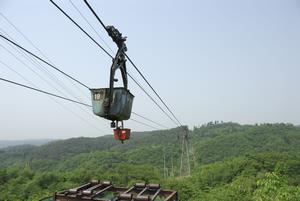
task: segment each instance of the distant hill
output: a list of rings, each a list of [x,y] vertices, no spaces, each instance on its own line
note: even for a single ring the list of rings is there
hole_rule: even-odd
[[[10,148],[0,152],[1,167],[10,165],[14,162],[34,161],[39,160],[39,167],[41,167],[42,161],[54,161],[57,163],[62,160],[66,160],[70,161],[74,156],[76,161],[79,156],[88,157],[90,153],[97,152],[113,153],[120,152],[124,157],[128,155],[126,160],[135,158],[139,163],[148,162],[151,157],[150,163],[160,165],[161,155],[163,150],[168,156],[167,163],[171,162],[170,156],[178,159],[180,156],[180,128],[173,128],[175,129],[146,132],[133,132],[131,139],[122,144],[118,141],[114,140],[112,135],[110,135],[94,138],[88,138],[84,137],[53,141],[37,147],[27,146],[18,146]],[[199,127],[195,127],[190,133],[190,140],[194,147],[197,162],[201,164],[207,164],[233,157],[242,156],[246,154],[258,153],[271,151],[300,153],[300,128],[289,124],[272,124],[250,125],[242,125],[234,123],[211,123]],[[153,152],[158,154],[153,156]]]
[[[195,128],[193,132],[195,146],[199,159],[204,164],[220,161],[230,157],[241,156],[246,154],[277,151],[281,153],[286,152],[300,152],[300,128],[289,124],[272,124],[250,125],[242,125],[231,123],[227,123],[223,124],[207,125],[199,128]]]
[[[0,140],[0,149],[13,146],[24,145],[32,145],[39,146],[47,143],[53,141],[52,139],[34,139],[30,140]]]
[[[110,180],[116,184],[131,185],[135,182],[142,182],[161,183],[164,187],[178,190],[181,200],[200,201],[210,201],[219,200],[230,201],[234,200],[238,201],[263,200],[269,201],[278,200],[286,201],[293,200],[300,200],[300,173],[300,128],[290,124],[270,124],[242,125],[235,123],[224,123],[212,122],[190,130],[189,141],[193,144],[196,162],[191,164],[192,172],[190,177],[179,177],[181,159],[180,128],[147,132],[134,132],[131,139],[123,144],[114,140],[112,135],[93,138],[84,137],[53,141],[40,146],[24,145],[0,149],[0,200],[19,201],[37,201],[42,197],[49,195],[55,191],[76,186],[93,179]]]

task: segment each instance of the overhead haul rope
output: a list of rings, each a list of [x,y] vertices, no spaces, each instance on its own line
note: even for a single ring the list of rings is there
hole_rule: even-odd
[[[99,128],[93,124],[88,121],[87,120],[76,113],[69,108],[57,101],[51,96],[50,95],[50,99],[51,99],[56,103],[69,112],[81,120],[95,129],[102,132],[103,134],[107,133],[105,131]],[[10,70],[16,74],[24,80],[33,86],[37,88],[37,86],[29,80],[26,78],[21,74],[5,63],[0,60],[0,63]],[[80,106],[79,108],[81,108]]]
[[[67,17],[83,32],[96,44],[97,44],[97,46],[101,48],[107,55],[113,59],[115,58],[109,53],[94,39],[77,23],[65,12],[52,0],[49,1],[58,9]]]
[[[43,90],[32,87],[19,83],[6,79],[0,77],[0,80],[5,82],[9,83],[25,88],[35,91],[58,98],[68,101],[78,104],[90,107],[92,106],[81,102],[70,99],[62,96],[51,93]]]
[[[54,65],[54,63],[39,49],[24,33],[10,20],[2,13],[0,13],[0,16],[17,31],[22,37],[38,51],[43,57],[47,59],[48,62]],[[78,99],[72,90],[67,87],[61,80],[56,77],[51,73],[48,70],[47,73],[49,76],[54,78],[56,80],[52,80],[57,83],[61,86],[61,87],[75,98]],[[79,91],[85,96],[87,95],[82,91],[83,90],[73,83],[75,82],[71,82],[71,80],[69,80],[72,85],[76,87],[78,91]],[[9,35],[7,34],[0,28],[4,34]],[[11,36],[10,38],[11,40],[15,42],[16,42],[15,40],[11,39]],[[38,63],[40,67],[42,65]]]
[[[168,128],[166,127],[165,126],[150,119],[138,114],[134,112],[131,113],[133,114],[140,117],[153,123],[161,127]]]
[[[0,37],[1,37],[10,43],[24,51],[34,57],[38,59],[44,63],[58,71],[68,77],[80,84],[88,89],[90,89],[89,87],[71,76],[59,69],[43,59],[26,49],[20,45],[9,39],[1,34],[0,33]],[[53,95],[58,98],[61,97],[63,99],[67,100],[67,99],[72,101],[70,102],[75,102],[80,104],[80,102],[82,106],[83,105],[91,107],[91,105],[86,104],[79,101],[77,101],[67,98],[57,95],[47,92],[45,92]],[[144,117],[144,119],[149,119],[145,117]],[[152,119],[151,122],[154,122]],[[23,88],[25,86],[24,84]],[[39,91],[42,92],[42,90]],[[141,116],[143,115],[138,115]],[[2,81],[4,81],[3,79]],[[21,83],[20,85],[22,85]],[[26,88],[28,88],[27,86]],[[136,112],[135,114],[137,114]],[[157,122],[156,124],[158,124]],[[165,127],[164,125],[163,127]]]
[[[94,27],[88,20],[84,15],[79,9],[72,1],[73,0],[69,0],[69,1],[72,6],[79,14],[89,26],[95,33],[105,45],[110,51],[112,54],[113,55],[115,54],[113,50],[112,49],[100,35],[96,29]]]
[[[30,51],[26,49],[20,45],[16,43],[8,38],[1,34],[0,33],[0,37],[4,39],[10,43],[14,45],[27,53],[39,60],[46,64],[57,71],[71,79],[84,87],[88,89],[90,89],[89,87],[73,77],[63,71],[46,61],[40,57],[36,55]]]
[[[56,94],[52,93],[36,88],[26,85],[10,80],[3,78],[0,77],[0,81],[3,81],[12,84],[28,89],[41,93],[54,97],[68,101],[74,103],[89,107],[91,107],[93,106],[82,102],[81,102],[64,97]],[[130,119],[135,122],[149,127],[152,128],[159,130],[158,128],[145,123],[139,121],[134,119]],[[159,124],[155,122],[154,121],[142,116],[136,113],[134,113],[134,114],[154,123]]]
[[[0,33],[0,37],[1,37],[13,45],[19,48],[32,56],[46,64],[74,81],[78,83],[86,88],[90,89],[89,87],[73,77],[69,75],[63,71],[56,67],[52,64],[46,61],[40,57],[31,52],[15,42],[6,37],[1,34]],[[85,31],[70,17],[52,1],[50,0],[58,9],[62,12],[86,34],[91,39],[112,58],[112,56],[99,44]],[[166,126],[162,126],[162,125],[150,119],[136,113],[133,113],[136,115],[155,124],[166,128]],[[141,85],[137,83],[137,82],[133,77],[129,75],[130,78],[150,97],[151,97],[153,101],[155,101],[142,87]],[[36,49],[37,47],[22,33],[21,33],[25,39],[29,41]],[[72,103],[74,100],[67,98],[54,94],[51,95],[55,95],[57,97],[61,97],[66,100],[71,100]],[[37,50],[43,55],[39,49]],[[76,101],[75,102],[79,103],[81,103],[82,102]],[[162,109],[157,103],[157,102],[155,103]],[[7,18],[4,16],[0,13],[3,16],[1,17]],[[83,103],[83,105],[88,105],[84,103]],[[17,29],[14,25],[11,26],[13,26]],[[51,93],[49,93],[50,96]],[[41,89],[40,92],[42,91]],[[164,112],[166,115],[165,111]]]
[[[171,121],[176,125],[181,125],[181,124],[175,116],[174,113],[173,113],[162,99],[150,84],[138,69],[136,66],[129,57],[125,54],[126,57],[128,57],[128,59],[136,69],[142,77],[147,83],[159,98],[163,103],[169,112],[175,117],[176,121],[167,114],[165,110],[163,110],[161,106],[157,103],[141,85],[142,84],[138,84],[136,80],[127,72],[127,75],[141,88],[144,93],[146,93],[149,98],[162,110],[164,114],[166,114]],[[98,44],[94,38],[93,38],[74,20],[60,7],[52,0],[49,1],[61,12],[73,23],[86,35],[97,45],[99,46],[99,42]],[[86,0],[85,1],[85,2],[94,14],[98,20],[105,29],[106,31],[106,28],[104,24],[100,19],[92,8],[88,3]],[[105,53],[111,57],[112,59],[112,57],[105,49]],[[103,50],[104,48],[101,46],[99,47]]]
[[[40,63],[36,60],[35,60],[27,54],[18,48],[14,46],[15,45],[9,43],[8,45],[17,52],[24,58],[37,68],[41,70],[45,75],[60,87],[66,92],[75,98],[76,100],[81,101],[74,93],[71,89],[67,89],[69,88],[60,80],[54,75],[46,68]],[[2,32],[6,37],[15,42],[17,41],[12,38],[4,30],[0,28],[0,33]],[[22,63],[26,66],[16,55],[15,53],[13,56]],[[0,44],[8,53],[9,51],[11,55],[14,54]],[[75,83],[68,79],[74,86],[77,86]],[[38,75],[38,76],[42,79],[40,75]],[[38,50],[36,46],[35,48]],[[31,69],[31,67],[27,67]],[[32,71],[34,69],[30,70]],[[80,89],[79,86],[78,89]],[[61,92],[60,92],[60,93],[64,94]],[[36,74],[35,71],[34,73]],[[57,87],[52,87],[55,88]]]
[[[14,50],[20,54],[27,60],[36,67],[43,71],[47,76],[59,86],[63,88],[67,93],[74,97],[77,101],[82,102],[82,100],[73,94],[71,90],[61,81],[41,64],[37,61],[32,58],[24,52],[13,45],[9,43],[8,45],[10,45]],[[25,66],[36,75],[54,89],[65,97],[67,97],[66,94],[59,90],[50,82],[43,77],[43,76],[38,73],[34,71],[34,69],[29,66],[20,59],[16,55],[0,44],[1,47],[3,48],[10,54]],[[77,117],[89,125],[104,133],[107,133],[100,129],[99,130],[98,126],[94,125],[95,124],[89,122],[74,111],[60,103],[52,98],[51,98],[53,101],[75,116]],[[32,41],[28,38],[10,21],[2,14],[0,13],[1,16],[5,18],[7,22],[17,30],[27,41],[33,45],[34,45]],[[29,83],[33,86],[37,88],[39,88],[23,76],[18,73],[6,64],[0,60],[0,63],[5,66],[12,71],[22,78],[24,80]],[[86,110],[84,109],[88,109],[87,107],[83,108],[78,105],[78,108],[81,110],[85,113],[94,117],[93,119],[96,120],[96,117]],[[9,36],[5,31],[0,28],[0,33],[2,32],[10,39],[15,42],[17,42]],[[80,89],[75,83],[68,79],[77,89]],[[42,52],[38,47],[34,46],[38,51],[42,54]],[[46,57],[45,54],[44,57]]]
[[[131,78],[138,87],[149,97],[162,112],[176,125],[177,124],[170,116],[155,100],[141,85],[139,82],[137,82],[127,71],[127,76],[128,74],[129,78]]]
[[[115,54],[111,47],[109,46],[96,30],[93,26],[84,15],[79,9],[72,1],[73,0],[69,0],[69,1],[72,6],[79,14],[90,27],[100,39],[110,51],[113,54]],[[148,121],[153,123],[161,127],[167,128],[169,128],[165,126],[150,119],[138,114],[134,112],[131,113],[133,114]],[[142,88],[141,85],[128,73],[127,73],[132,80],[138,85],[140,85],[139,87]],[[143,92],[147,93],[149,95],[146,91]],[[135,121],[134,119],[133,121]],[[149,126],[148,124],[147,126]]]
[[[139,121],[132,118],[129,119],[135,122],[149,127],[154,129],[159,130],[158,128],[145,123]]]
[[[141,72],[135,64],[126,53],[124,53],[126,57],[133,66],[143,79],[156,95],[163,104],[176,120],[179,125],[182,126],[181,122],[178,119],[170,109],[163,99],[161,97],[152,86],[146,78]],[[102,20],[101,20],[97,14],[88,2],[89,1],[85,0],[84,1],[88,7],[97,19],[98,21],[107,32],[107,29],[105,25]]]

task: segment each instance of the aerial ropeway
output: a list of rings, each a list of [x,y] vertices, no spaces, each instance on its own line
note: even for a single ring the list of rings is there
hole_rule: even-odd
[[[110,73],[109,88],[104,88],[90,89],[92,95],[92,99],[93,113],[96,115],[106,119],[111,120],[111,127],[114,128],[114,138],[121,141],[122,143],[130,138],[131,129],[125,128],[123,121],[129,119],[131,115],[132,106],[134,97],[128,89],[128,81],[127,77],[126,64],[125,53],[127,49],[125,42],[127,37],[122,37],[122,35],[115,27],[111,26],[107,26],[106,29],[109,35],[118,46],[118,50],[111,66]],[[120,70],[122,75],[123,87],[114,87],[114,83],[118,81],[115,76],[117,70]]]
[[[117,45],[118,50],[114,58],[110,53],[109,53],[86,31],[61,8],[52,0],[49,1],[58,9],[78,28],[110,57],[113,59],[113,63],[111,67],[110,75],[109,88],[90,89],[92,96],[92,105],[94,114],[106,119],[111,120],[111,127],[114,128],[114,135],[115,139],[123,141],[129,139],[131,130],[124,127],[123,121],[130,119],[132,105],[134,97],[128,89],[128,84],[126,66],[126,58],[129,61],[138,73],[147,84],[167,110],[166,112],[139,83],[129,74],[128,75],[159,108],[174,124],[178,126],[182,125],[178,119],[165,102],[141,72],[129,56],[125,53],[127,50],[125,43],[127,37],[122,37],[122,34],[113,26],[106,26],[99,17],[87,0],[84,0],[84,2],[95,17],[108,34]],[[121,71],[123,83],[123,87],[114,87],[114,82],[118,81],[115,77],[115,73],[118,69]],[[141,116],[135,113],[134,113],[136,116]],[[148,118],[142,117],[142,118],[149,120]],[[162,125],[155,122],[156,125]],[[154,127],[144,124],[145,125],[154,128]],[[139,123],[138,121],[134,120]]]
[[[109,56],[113,60],[110,71],[109,85],[108,88],[100,88],[92,89],[87,85],[58,68],[50,62],[37,55],[18,44],[4,35],[0,34],[0,38],[22,50],[27,54],[31,56],[62,74],[73,81],[88,89],[91,93],[92,101],[92,105],[78,101],[59,95],[42,90],[38,88],[29,86],[0,77],[0,81],[2,81],[45,94],[54,97],[62,99],[78,104],[93,108],[93,113],[99,117],[107,119],[111,121],[111,127],[114,128],[114,138],[123,142],[129,139],[131,134],[131,129],[124,127],[124,121],[130,119],[131,113],[157,125],[166,128],[167,127],[150,119],[136,113],[132,112],[132,107],[134,96],[128,89],[128,80],[127,76],[129,76],[134,82],[158,107],[175,125],[182,125],[160,96],[141,72],[129,56],[126,54],[127,48],[125,43],[126,39],[114,26],[106,26],[101,20],[86,0],[84,1],[111,38],[116,43],[118,50],[115,56],[113,56],[107,51],[86,31],[70,16],[58,5],[52,0],[49,1],[71,21],[89,38]],[[164,110],[142,86],[127,72],[126,65],[126,58],[129,61],[146,83],[166,108],[168,111]],[[117,70],[120,70],[123,84],[122,87],[115,87],[115,82],[119,82],[115,76]],[[133,121],[155,129],[157,128],[145,123],[132,119]]]

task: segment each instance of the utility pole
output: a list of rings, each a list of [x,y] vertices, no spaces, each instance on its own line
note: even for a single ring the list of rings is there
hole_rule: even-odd
[[[191,172],[191,169],[190,156],[192,156],[192,160],[194,161],[194,164],[196,164],[194,152],[192,144],[190,142],[189,131],[187,126],[182,126],[181,129],[181,156],[180,171],[180,175],[181,177],[186,176],[190,176]]]
[[[190,151],[194,165],[193,167],[195,168],[197,165],[195,154],[193,145],[191,142],[190,147]]]
[[[172,166],[171,173],[171,177],[174,177],[174,168],[173,155],[171,159]]]
[[[166,179],[166,164],[165,151],[164,152],[164,179]]]

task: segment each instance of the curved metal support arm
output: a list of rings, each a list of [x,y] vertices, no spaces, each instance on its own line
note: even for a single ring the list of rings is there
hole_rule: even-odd
[[[119,69],[120,69],[122,77],[124,89],[128,89],[128,82],[126,66],[126,61],[124,52],[126,51],[126,46],[124,42],[122,46],[122,47],[118,49],[118,51],[114,59],[113,58],[113,63],[111,67],[110,74],[109,93],[109,107],[111,103],[113,98],[113,93],[115,78],[115,72]]]

